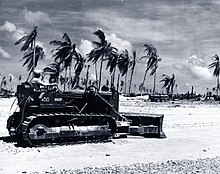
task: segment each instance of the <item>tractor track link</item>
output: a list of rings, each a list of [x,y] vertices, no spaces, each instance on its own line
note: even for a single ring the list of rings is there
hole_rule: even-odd
[[[55,112],[53,113],[33,113],[25,118],[21,125],[20,132],[21,130],[21,135],[22,139],[27,146],[39,146],[50,145],[58,143],[58,144],[65,143],[63,144],[86,142],[97,142],[109,140],[113,135],[116,131],[116,124],[114,119],[110,115],[102,114],[84,114],[80,113],[62,112]],[[45,134],[45,136],[52,134],[57,135],[50,138],[43,139],[43,138],[39,140],[34,138],[41,128],[44,131],[48,129],[61,129],[62,126],[66,126],[73,130],[69,130],[58,133],[52,131]],[[75,131],[73,127],[82,127],[83,131],[79,130]],[[92,127],[98,129],[91,133],[91,130],[88,129]],[[49,128],[43,124],[48,124],[49,121]],[[87,132],[82,132],[86,129],[90,130]],[[89,124],[90,120],[92,122],[90,126]],[[37,132],[34,134],[32,134],[33,131]],[[54,122],[50,123],[51,119]],[[100,128],[102,130],[99,132]],[[68,133],[70,133],[69,138]],[[94,122],[97,121],[97,124]]]

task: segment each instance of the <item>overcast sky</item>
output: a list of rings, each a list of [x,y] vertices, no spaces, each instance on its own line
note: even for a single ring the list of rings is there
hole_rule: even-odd
[[[4,75],[12,73],[16,79],[19,73],[23,74],[27,71],[19,60],[23,56],[20,51],[20,46],[14,46],[14,42],[32,30],[34,26],[38,26],[37,44],[44,47],[47,56],[45,61],[40,63],[45,65],[52,61],[50,51],[52,48],[49,44],[50,41],[55,39],[60,40],[65,31],[77,45],[78,50],[83,54],[89,53],[91,46],[91,41],[98,39],[92,33],[98,29],[102,29],[105,33],[108,40],[115,46],[120,49],[136,50],[139,58],[144,54],[143,44],[150,43],[156,47],[162,60],[159,65],[157,76],[157,90],[160,91],[162,84],[158,81],[162,78],[162,74],[176,75],[176,81],[178,85],[178,90],[182,92],[187,92],[193,86],[196,91],[201,92],[205,92],[207,88],[214,88],[216,80],[212,75],[212,70],[208,70],[207,67],[212,61],[211,57],[216,54],[220,55],[220,1],[216,0],[185,0],[103,0],[9,0],[0,0],[0,73]],[[143,61],[138,62],[135,74],[135,82],[140,83],[143,79],[145,66]],[[151,77],[147,77],[147,85],[150,89],[153,83]]]

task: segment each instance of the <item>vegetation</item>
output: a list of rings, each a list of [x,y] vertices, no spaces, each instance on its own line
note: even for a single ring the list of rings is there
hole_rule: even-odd
[[[23,64],[23,66],[27,66],[27,69],[29,73],[27,80],[29,79],[30,75],[34,70],[37,65],[39,59],[43,59],[45,55],[44,54],[43,48],[37,45],[36,47],[37,26],[36,25],[31,33],[24,36],[22,38],[15,42],[15,46],[16,45],[23,43],[23,46],[21,47],[21,51],[24,51],[24,55],[22,59],[23,60],[25,60]]]
[[[55,61],[45,67],[43,70],[44,75],[45,73],[49,73],[50,75],[49,82],[52,83],[58,83],[59,79],[60,71],[61,73],[60,67],[60,63],[62,62],[57,62]]]
[[[97,62],[100,61],[99,80],[98,78],[99,83],[98,85],[98,89],[100,89],[102,80],[102,73],[103,61],[109,59],[110,59],[115,56],[114,55],[116,50],[116,48],[112,47],[110,42],[107,41],[105,35],[103,31],[99,30],[93,33],[98,37],[99,41],[94,41],[92,42],[95,48],[88,54],[88,61],[92,61],[97,67]],[[97,72],[97,69],[96,70]]]
[[[98,41],[92,41],[93,45],[93,49],[84,57],[77,50],[76,44],[72,42],[68,34],[64,33],[61,40],[54,40],[49,43],[56,47],[51,51],[54,59],[52,63],[46,66],[43,70],[43,74],[50,74],[49,83],[57,83],[63,85],[63,89],[66,90],[66,85],[68,82],[68,89],[82,88],[87,87],[88,84],[96,84],[100,91],[101,88],[103,72],[103,64],[106,60],[106,70],[109,70],[110,76],[110,80],[105,78],[107,87],[110,83],[112,88],[116,87],[115,79],[117,76],[117,90],[123,93],[132,94],[132,85],[134,89],[139,86],[139,91],[141,94],[145,92],[151,95],[156,93],[156,76],[160,61],[162,60],[158,53],[157,49],[154,45],[147,43],[143,44],[144,49],[143,54],[145,54],[138,59],[136,50],[134,50],[130,53],[127,49],[121,50],[113,46],[106,38],[105,34],[102,30],[98,30],[93,33],[98,39]],[[14,43],[17,45],[22,44],[20,51],[24,53],[21,59],[23,62],[22,66],[26,66],[28,73],[27,81],[29,80],[30,76],[38,64],[39,60],[43,59],[45,56],[43,48],[36,44],[37,34],[38,36],[37,25],[30,33],[23,36],[23,37]],[[219,98],[219,94],[220,88],[219,84],[220,66],[220,59],[217,54],[212,57],[214,61],[208,65],[208,69],[213,69],[213,74],[216,78],[216,87],[211,89],[217,93],[217,98]],[[162,87],[166,89],[166,93],[173,98],[174,93],[173,88],[178,85],[175,82],[175,75],[169,76],[163,73],[162,79],[159,81],[164,83]],[[133,83],[133,79],[138,60],[145,60],[144,63],[146,67],[143,77],[143,81],[139,84]],[[96,74],[96,80],[92,82],[90,78],[90,74],[89,70],[90,66],[90,62],[95,66]],[[154,76],[152,89],[149,89],[145,86],[147,75]],[[6,77],[3,77],[1,83],[1,91],[7,86]],[[80,77],[84,68],[87,68],[85,77]],[[12,78],[9,78],[9,85],[12,86]],[[192,89],[191,96],[195,96],[193,86]],[[20,74],[18,80],[19,85],[22,78]],[[98,76],[98,72],[97,67],[99,67],[99,78]],[[67,78],[67,72],[69,72],[69,76]],[[74,61],[76,65],[72,65]],[[211,93],[207,96],[212,96]],[[128,75],[130,76],[128,81]],[[128,85],[128,91],[126,90]],[[120,78],[124,77],[124,79]]]
[[[167,76],[169,75],[163,74],[162,76],[162,80],[160,80],[160,82],[164,82],[164,85],[161,87],[166,89],[167,96],[168,95],[172,94],[171,95],[171,98],[173,98],[173,90],[175,83],[175,76],[176,75],[172,74],[172,77]]]
[[[76,56],[75,72],[73,73],[75,74],[74,78],[72,82],[72,88],[76,87],[75,88],[79,87],[79,85],[80,75],[85,65],[86,60],[80,53],[76,53],[75,57]],[[87,84],[87,81],[86,82]]]
[[[146,76],[149,70],[151,70],[150,75],[154,75],[155,73],[155,79],[156,79],[156,71],[158,67],[158,62],[161,61],[161,57],[160,59],[159,56],[157,52],[157,49],[151,44],[145,44],[144,47],[145,48],[144,52],[147,52],[147,55],[141,57],[141,59],[145,58],[147,59],[146,68],[142,84],[141,85],[141,94],[146,80]],[[155,91],[155,84],[156,80],[155,80],[154,81],[154,90],[152,91]]]
[[[128,70],[131,65],[130,62],[130,58],[128,50],[124,49],[126,50],[121,51],[123,52],[119,55],[118,63],[118,67],[121,74],[123,77],[125,74],[125,82],[124,86],[125,84],[124,93],[128,92],[126,91],[127,81],[127,74]]]
[[[93,83],[95,85],[97,81],[97,87],[101,90],[102,80],[103,62],[106,61],[106,70],[109,69],[111,83],[111,88],[116,86],[115,80],[116,74],[118,78],[117,81],[117,89],[121,88],[121,93],[124,87],[124,93],[131,93],[132,84],[135,88],[138,84],[133,84],[133,80],[136,64],[137,66],[137,53],[134,49],[131,54],[127,49],[119,50],[113,46],[106,38],[105,34],[102,30],[98,30],[92,33],[98,37],[98,41],[93,41],[93,48],[84,58],[81,53],[76,51],[76,44],[72,42],[68,34],[66,33],[63,34],[62,40],[54,40],[49,43],[56,47],[51,51],[53,55],[54,61],[43,69],[43,74],[50,74],[49,81],[51,83],[58,83],[65,86],[62,88],[66,91],[66,85],[68,81],[68,89],[82,88],[82,85],[87,86],[87,83],[92,84],[91,80],[89,79],[89,75],[90,61],[95,66],[96,74],[96,79]],[[140,92],[145,91],[151,92],[155,93],[156,79],[156,72],[158,68],[158,64],[162,59],[159,57],[157,49],[151,44],[143,44],[145,55],[138,59],[141,59],[145,60],[146,67],[145,72],[143,76],[143,80],[140,86]],[[26,35],[16,42],[15,45],[23,43],[21,50],[25,52],[22,60],[24,60],[23,66],[27,66],[27,69],[30,74],[34,69],[37,65],[38,61],[44,57],[44,53],[43,48],[35,45],[37,33],[37,26],[30,34]],[[167,94],[173,94],[173,87],[175,83],[175,76],[170,77],[164,74],[161,82],[164,81],[163,88],[166,88]],[[149,75],[154,75],[153,89],[147,89],[145,86],[146,78],[149,71]],[[86,77],[80,77],[81,73],[84,68],[87,68]],[[109,81],[107,78],[106,85],[109,85]],[[97,68],[99,65],[99,78]],[[69,75],[67,78],[67,73],[69,70]],[[130,75],[129,82],[128,80],[128,75]],[[127,92],[127,83],[129,83]],[[119,79],[124,76],[123,80]],[[73,67],[73,62],[76,64]],[[64,77],[62,74],[64,71]]]
[[[130,64],[131,62],[131,73],[130,78],[129,89],[128,93],[129,92],[130,95],[131,91],[132,81],[133,77],[136,64],[137,56],[137,55],[135,50],[133,50],[131,59]]]
[[[219,57],[217,54],[213,56],[214,60],[215,61],[211,63],[208,67],[210,69],[211,68],[215,69],[213,71],[213,75],[216,76],[217,82],[217,87],[216,92],[217,90],[217,96],[219,96],[219,81],[220,67],[220,62]]]
[[[67,33],[64,33],[63,38],[62,36],[63,41],[55,40],[51,41],[50,44],[57,46],[59,46],[56,49],[52,50],[55,61],[58,61],[60,66],[62,64],[65,70],[65,77],[63,78],[67,79],[67,69],[69,69],[69,81],[71,78],[71,73],[72,61],[74,57],[75,57],[77,53],[76,52],[76,44],[72,44],[71,40]],[[66,81],[65,79],[64,86],[64,91],[66,88]],[[70,82],[69,83],[70,85]]]

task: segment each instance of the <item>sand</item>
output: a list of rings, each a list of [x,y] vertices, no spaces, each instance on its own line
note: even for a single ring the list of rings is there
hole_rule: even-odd
[[[53,145],[45,147],[29,148],[16,147],[14,143],[10,143],[3,141],[4,137],[9,136],[6,127],[6,122],[9,115],[9,111],[14,98],[6,99],[0,98],[0,173],[92,173],[220,173],[220,102],[203,101],[197,102],[181,101],[156,103],[148,102],[142,98],[132,98],[120,97],[120,112],[140,112],[164,114],[164,122],[163,129],[167,137],[164,139],[148,138],[128,136],[128,138],[118,139],[113,139],[112,141],[104,143],[91,143],[64,145]],[[15,108],[13,106],[12,112]]]

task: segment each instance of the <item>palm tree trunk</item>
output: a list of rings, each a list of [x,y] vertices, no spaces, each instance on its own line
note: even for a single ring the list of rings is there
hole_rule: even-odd
[[[127,89],[127,72],[125,75],[125,88],[124,92],[126,95]]]
[[[131,92],[131,88],[132,82],[134,71],[135,66],[133,65],[131,72],[130,78],[129,91],[129,95]]]
[[[26,81],[28,81],[32,72],[34,71],[35,67],[36,57],[35,59],[36,55],[35,43],[35,39],[34,37],[33,44],[33,64],[31,69],[29,73]],[[32,77],[33,79],[33,76]]]
[[[115,76],[116,68],[114,68],[113,74],[112,77],[113,75],[112,80],[112,86],[116,86],[115,85],[114,83],[116,82],[114,82],[115,80]]]
[[[71,66],[69,66],[69,78],[68,85],[68,89],[70,89],[71,81]]]
[[[219,75],[217,75],[217,98],[219,94]]]
[[[33,56],[33,65],[32,72],[33,72],[35,68],[35,64],[36,60],[35,61],[36,57],[35,59],[36,55],[35,44],[35,39],[34,37],[33,44],[33,50],[34,48]]]
[[[86,82],[85,87],[87,90],[88,84],[89,72],[90,65],[88,65],[87,67],[86,78]]]
[[[120,73],[118,74],[117,85],[117,91],[119,91],[119,85],[120,77]]]
[[[99,81],[98,89],[100,90],[101,88],[101,82],[102,78],[101,80],[102,76],[102,72],[103,60],[103,55],[101,58],[100,68]]]
[[[64,79],[65,77],[64,84],[64,92],[66,88],[66,84],[67,72],[67,68],[65,68],[65,74]]]
[[[99,85],[98,84],[98,76],[97,63],[95,63],[95,69],[96,81],[96,85]],[[97,87],[98,87],[99,86],[97,86]]]
[[[146,81],[147,70],[146,69],[144,76],[144,78],[142,83],[141,92],[141,96],[143,91],[145,81]]]
[[[154,79],[153,90],[153,94],[155,94],[156,81],[156,70],[154,74]]]

